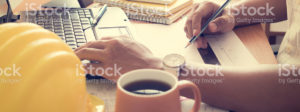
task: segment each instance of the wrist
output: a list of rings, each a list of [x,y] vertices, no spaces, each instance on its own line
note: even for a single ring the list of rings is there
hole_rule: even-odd
[[[149,66],[148,64],[149,68],[163,70],[163,64],[161,59],[156,57],[151,58],[148,62],[149,62]]]

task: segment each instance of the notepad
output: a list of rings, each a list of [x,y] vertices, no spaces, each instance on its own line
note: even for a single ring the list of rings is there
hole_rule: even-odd
[[[164,4],[170,4],[174,2],[175,1],[177,0],[129,0],[132,1],[145,2],[151,3]]]
[[[98,0],[95,2],[98,2],[103,5],[103,4],[107,4],[109,6],[122,8],[129,18],[132,19],[143,21],[158,23],[165,24],[170,24],[172,23],[190,10],[193,3],[193,0],[177,0],[173,3],[166,5],[160,4],[156,4],[143,2],[139,2],[124,0]]]

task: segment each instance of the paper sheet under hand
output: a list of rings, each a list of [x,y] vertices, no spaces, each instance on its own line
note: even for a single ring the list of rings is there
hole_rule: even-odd
[[[221,109],[214,107],[211,106],[204,103],[201,103],[200,110],[199,112],[229,112],[229,111]],[[190,99],[185,99],[187,100],[183,100],[181,103],[183,108],[182,107],[182,112],[191,112],[189,111],[193,108],[194,102],[194,100]]]
[[[207,37],[208,42],[210,45],[216,56],[220,62],[221,65],[224,66],[240,66],[255,65],[259,64],[252,54],[249,51],[238,37],[233,31],[227,33],[219,35],[211,35]]]

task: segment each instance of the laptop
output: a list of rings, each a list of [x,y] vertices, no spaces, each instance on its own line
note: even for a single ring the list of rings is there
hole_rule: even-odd
[[[91,22],[96,15],[100,8],[77,8],[59,7],[54,8],[47,8],[40,10],[25,11],[21,11],[17,22],[28,22],[38,24],[46,29],[55,33],[67,44],[74,50],[78,47],[83,45],[90,41],[94,41],[100,39],[105,36],[111,36],[126,35],[130,39],[134,39],[134,34],[130,23],[126,15],[123,10],[117,7],[108,7],[106,12],[103,16],[98,24],[95,28],[87,28],[91,26]],[[20,0],[7,0],[8,6],[18,6],[22,5],[25,6],[24,4],[20,4]],[[73,0],[75,2],[79,2],[77,1]],[[59,0],[64,1],[65,0]],[[13,11],[10,12],[13,13]],[[9,14],[12,15],[14,14]]]

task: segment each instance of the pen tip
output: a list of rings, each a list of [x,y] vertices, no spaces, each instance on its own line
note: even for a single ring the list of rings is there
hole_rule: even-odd
[[[186,48],[191,45],[190,41],[185,47]]]

